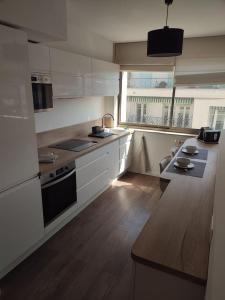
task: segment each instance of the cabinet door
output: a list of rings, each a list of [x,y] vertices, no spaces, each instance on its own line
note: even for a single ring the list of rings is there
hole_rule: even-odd
[[[56,98],[67,98],[82,97],[84,94],[84,82],[82,77],[80,76],[74,76],[70,74],[55,72],[52,73],[52,77],[53,97]]]
[[[119,154],[119,174],[121,174],[127,170],[130,167],[132,159],[132,151],[133,147],[132,134],[129,135],[124,137],[120,139]]]
[[[29,68],[28,55],[27,37],[24,32],[0,25],[0,114],[0,135],[1,139],[0,146],[0,192],[7,189],[32,177],[39,172],[36,137],[34,127],[34,118],[32,96]]]
[[[52,48],[50,48],[51,69],[54,72],[62,72],[68,74],[70,74],[76,76],[83,76],[90,75],[91,73],[91,58],[73,53],[65,51]]]
[[[108,145],[109,146],[108,151],[108,162],[107,160],[109,170],[110,172],[110,177],[111,181],[118,177],[119,173],[119,140],[116,141]]]
[[[119,65],[116,64],[103,61],[102,60],[92,59],[92,73],[95,78],[115,79],[119,79]]]
[[[93,59],[92,62],[92,67],[93,89],[93,95],[96,96],[113,96],[118,95],[119,91],[119,66],[115,64]]]
[[[7,191],[0,194],[0,224],[1,222],[0,231],[0,271],[1,271],[14,261],[42,238],[44,234],[43,214],[42,210],[40,181],[36,178]]]
[[[29,43],[28,46],[29,53],[29,57],[30,71],[33,72],[43,72],[50,73],[50,51],[49,47],[37,44]]]

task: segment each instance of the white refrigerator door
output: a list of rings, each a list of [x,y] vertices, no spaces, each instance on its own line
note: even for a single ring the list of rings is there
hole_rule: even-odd
[[[34,128],[34,119],[32,93],[29,73],[27,35],[23,32],[0,25],[0,192],[35,176],[38,172],[38,161],[36,139]]]
[[[40,180],[36,178],[1,193],[0,194],[0,278],[3,271],[21,255],[42,238],[44,234],[44,228],[42,206],[41,193]]]

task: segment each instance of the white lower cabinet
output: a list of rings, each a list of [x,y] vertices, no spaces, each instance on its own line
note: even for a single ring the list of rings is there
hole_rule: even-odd
[[[132,159],[133,141],[132,134],[131,134],[124,137],[119,140],[119,175],[123,174],[126,170],[130,167]]]
[[[106,169],[106,170],[101,173],[101,174],[97,176],[85,185],[78,189],[77,194],[77,205],[80,206],[84,204],[89,200],[90,200],[100,193],[102,190],[110,184],[109,170]]]
[[[108,186],[109,186],[113,179],[117,178],[119,171],[119,141],[115,141],[92,152],[77,159],[75,163],[77,169],[76,173],[77,181],[77,197],[78,207],[84,204],[88,201],[92,199]]]
[[[0,274],[7,267],[34,245],[44,236],[44,229],[42,207],[40,182],[39,179],[34,179],[17,186],[0,194],[0,270]]]

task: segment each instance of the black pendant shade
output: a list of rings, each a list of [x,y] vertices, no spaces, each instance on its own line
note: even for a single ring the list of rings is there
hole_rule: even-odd
[[[170,28],[166,26],[162,29],[159,29],[151,31],[148,32],[147,53],[148,56],[153,57],[165,57],[178,56],[182,54],[184,29],[172,28]]]
[[[170,57],[182,55],[183,41],[184,31],[183,29],[175,28],[169,28],[169,26],[167,26],[168,22],[168,13],[169,7],[173,2],[173,0],[165,0],[165,4],[167,5],[166,22],[166,26],[164,28],[150,31],[148,33],[147,52],[147,56],[154,57]]]

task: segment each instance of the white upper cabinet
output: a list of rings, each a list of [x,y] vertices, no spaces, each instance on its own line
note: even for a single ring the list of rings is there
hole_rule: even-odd
[[[28,44],[29,53],[29,57],[30,71],[33,72],[43,72],[50,73],[50,51],[49,47],[43,45],[31,43]]]
[[[93,96],[117,96],[119,92],[119,65],[95,59],[92,59],[92,88],[93,88],[92,92]]]
[[[91,58],[73,53],[57,49],[51,48],[50,47],[51,68],[52,72],[60,72],[73,75],[76,76],[81,76],[90,75],[91,73]]]
[[[61,50],[50,48],[50,59],[52,76],[53,90],[53,96],[56,98],[66,98],[83,97],[86,93],[86,89],[91,89],[90,84],[88,84],[91,72],[91,58],[80,55],[74,53],[68,52]],[[87,77],[87,83],[85,82]]]
[[[54,98],[63,99],[67,99],[77,97],[83,97],[84,93],[84,80],[82,76],[76,76],[69,74],[57,72],[52,72],[52,80],[53,96]]]
[[[38,44],[34,44],[30,43],[29,46],[30,68],[31,72],[44,72],[51,73],[53,89],[53,97],[58,99],[90,96],[117,96],[119,92],[119,65],[99,60],[58,49],[48,47]]]
[[[92,73],[95,78],[108,79],[114,79],[118,80],[119,78],[119,65],[113,63],[107,62],[100,60],[96,59],[92,59]]]

